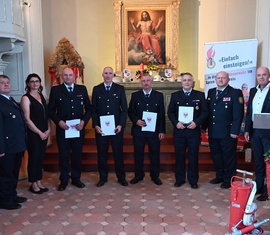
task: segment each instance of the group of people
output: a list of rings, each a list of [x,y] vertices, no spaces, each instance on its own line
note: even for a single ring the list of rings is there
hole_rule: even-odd
[[[111,67],[105,67],[102,74],[104,82],[93,88],[91,104],[86,87],[74,83],[74,74],[72,69],[68,67],[62,71],[63,84],[52,87],[48,105],[42,93],[41,78],[36,74],[30,74],[26,80],[26,92],[19,105],[10,95],[11,87],[9,78],[5,75],[0,75],[0,209],[17,209],[28,199],[18,196],[16,191],[20,166],[24,151],[28,149],[28,179],[30,183],[29,191],[36,194],[40,194],[49,190],[42,183],[42,169],[48,138],[50,134],[50,118],[56,125],[56,136],[59,154],[60,183],[58,187],[59,192],[65,190],[70,180],[73,185],[81,189],[86,185],[81,181],[82,163],[82,151],[86,125],[91,118],[95,133],[98,156],[98,169],[100,178],[96,186],[101,188],[108,180],[108,153],[109,143],[112,146],[116,176],[120,185],[128,186],[124,169],[123,146],[124,129],[128,116],[132,122],[132,128],[131,133],[133,137],[135,173],[129,184],[135,184],[144,179],[144,161],[145,145],[148,145],[151,166],[150,175],[152,181],[157,185],[161,185],[160,172],[160,144],[165,135],[165,117],[164,98],[162,93],[152,88],[152,77],[148,74],[142,74],[141,79],[142,89],[133,93],[128,106],[124,87],[119,84],[113,82],[114,72]],[[201,131],[208,131],[210,149],[216,173],[216,177],[210,181],[211,185],[221,183],[221,188],[230,188],[230,180],[236,173],[236,157],[237,139],[243,119],[244,109],[243,95],[240,89],[233,88],[229,84],[230,79],[228,72],[221,71],[216,74],[216,81],[217,87],[209,90],[206,98],[203,92],[193,89],[194,79],[191,73],[182,73],[182,89],[171,94],[171,98],[168,108],[168,116],[174,128],[173,133],[175,153],[175,187],[181,187],[187,180],[193,189],[197,189],[199,180],[198,163]],[[270,149],[270,130],[253,128],[254,114],[265,113],[270,113],[269,69],[261,66],[257,71],[257,86],[251,89],[245,122],[245,138],[247,142],[251,141],[254,153],[257,194],[262,194],[256,199],[263,201],[269,199],[264,181],[266,173],[263,154]],[[102,127],[101,118],[109,115],[113,116],[114,124],[114,134],[107,134]],[[79,133],[78,137],[68,138],[66,131],[74,127]],[[185,163],[187,150],[188,163],[187,170]],[[76,121],[73,125],[68,124],[70,120]]]

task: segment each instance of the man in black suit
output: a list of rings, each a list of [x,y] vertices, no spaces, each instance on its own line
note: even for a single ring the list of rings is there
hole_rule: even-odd
[[[56,131],[57,143],[59,151],[59,158],[60,176],[59,178],[61,182],[58,188],[59,192],[65,190],[69,180],[71,177],[72,184],[79,188],[85,187],[84,183],[81,182],[82,160],[82,154],[83,142],[85,134],[85,127],[91,117],[91,105],[86,86],[74,84],[74,74],[72,69],[67,67],[62,71],[62,78],[64,82],[60,85],[52,87],[51,89],[49,101],[49,116],[56,125]],[[79,119],[78,123],[74,126],[79,133],[79,137],[71,138],[65,138],[65,131],[72,127],[67,124],[65,121]],[[70,154],[71,156],[71,175],[69,175],[69,164]]]
[[[259,67],[257,70],[257,81],[258,85],[250,90],[250,94],[248,104],[246,117],[245,122],[245,133],[244,135],[247,142],[251,142],[254,155],[255,165],[255,170],[257,189],[257,194],[262,194],[256,200],[263,201],[268,200],[268,196],[267,189],[266,185],[264,185],[264,181],[266,176],[266,168],[264,160],[264,155],[270,148],[270,129],[258,129],[253,127],[254,114],[266,113],[270,113],[270,93],[269,89],[270,85],[269,83],[270,75],[268,67]]]
[[[192,89],[194,81],[192,74],[188,73],[183,73],[181,81],[182,85],[182,90],[172,93],[171,98],[168,109],[168,116],[174,126],[174,130],[173,134],[174,138],[175,156],[176,160],[175,167],[175,177],[176,181],[174,185],[176,187],[180,187],[185,183],[186,175],[186,162],[185,164],[186,149],[188,149],[188,160],[187,178],[191,187],[191,188],[195,189],[199,188],[197,183],[199,179],[198,166],[198,158],[200,142],[201,131],[200,127],[207,117],[208,113],[207,106],[204,93],[196,90]],[[191,107],[192,111],[189,109],[193,115],[188,121],[183,120],[189,117],[179,115],[179,111],[186,109],[186,107]],[[185,112],[183,113],[189,114],[189,112]]]
[[[19,197],[16,190],[18,182],[19,172],[21,164],[23,154],[26,149],[26,127],[23,112],[20,107],[10,96],[11,87],[10,83],[10,79],[5,75],[0,75],[0,208],[9,210],[22,208],[20,204],[28,200],[24,197]]]
[[[230,187],[230,178],[236,174],[237,161],[236,160],[237,140],[243,118],[244,110],[243,94],[241,90],[233,88],[228,84],[230,80],[228,72],[221,71],[216,74],[216,79],[217,88],[213,88],[208,91],[207,101],[209,113],[207,125],[208,127],[209,145],[213,160],[216,173],[216,177],[209,182],[212,184],[217,184],[222,183],[221,188],[225,189]]]
[[[98,168],[100,176],[100,180],[97,184],[97,187],[101,187],[107,182],[108,178],[108,153],[109,143],[111,142],[113,153],[115,169],[116,175],[119,183],[123,186],[129,185],[125,179],[124,163],[123,154],[123,138],[124,128],[126,124],[127,114],[127,103],[125,91],[124,87],[111,81],[113,80],[114,75],[113,69],[110,67],[104,67],[102,75],[105,81],[98,85],[93,88],[92,97],[93,112],[92,123],[94,129],[95,127],[96,135],[96,141],[98,153]],[[115,135],[104,135],[101,125],[100,118],[109,115],[113,115],[115,123],[115,130],[114,128]]]
[[[131,133],[133,137],[134,152],[135,172],[135,176],[130,182],[131,184],[135,184],[142,180],[145,175],[143,169],[144,154],[144,150],[146,143],[148,143],[149,155],[151,166],[150,176],[153,182],[157,185],[163,184],[159,177],[160,171],[160,141],[164,138],[165,130],[165,118],[164,101],[163,94],[159,92],[152,89],[152,77],[148,74],[144,74],[141,79],[142,90],[133,93],[130,102],[128,112],[129,117],[133,123]],[[154,119],[152,118],[148,119],[147,117],[144,121],[143,114],[145,112],[149,112],[153,113],[157,115],[156,120],[155,126],[153,130],[149,130],[143,131],[143,126],[150,125],[150,121]]]

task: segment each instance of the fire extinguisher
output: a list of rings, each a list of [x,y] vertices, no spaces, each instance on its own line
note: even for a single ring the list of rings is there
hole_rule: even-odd
[[[253,175],[253,173],[241,170],[237,170],[237,172],[243,173],[243,177],[233,176],[231,179],[231,193],[230,214],[229,231],[232,232],[232,228],[237,225],[237,229],[241,229],[245,227],[254,223],[255,221],[255,213],[257,209],[256,205],[253,201],[256,191],[256,182],[246,178],[246,174]],[[236,179],[241,179],[239,180]]]

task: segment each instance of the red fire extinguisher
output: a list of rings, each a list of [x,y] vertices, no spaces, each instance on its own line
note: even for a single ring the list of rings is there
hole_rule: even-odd
[[[256,192],[256,183],[250,179],[246,179],[246,174],[253,175],[253,173],[240,170],[237,170],[238,172],[243,173],[243,177],[233,176],[231,179],[231,195],[230,210],[230,214],[229,231],[232,232],[232,227],[235,227],[237,224],[237,229],[241,229],[248,225],[254,223],[253,219],[255,216],[254,214],[257,208],[256,204],[252,202],[254,198],[254,196]],[[244,219],[244,224],[243,222]]]

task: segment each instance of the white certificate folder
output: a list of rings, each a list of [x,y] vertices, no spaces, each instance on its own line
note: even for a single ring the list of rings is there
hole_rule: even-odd
[[[254,114],[254,117],[253,128],[260,129],[270,129],[270,113],[262,113],[260,114]]]
[[[107,115],[105,116],[100,116],[100,121],[101,127],[103,134],[101,135],[106,136],[111,135],[115,135],[115,120],[114,115]]]
[[[183,106],[179,106],[178,113],[178,121],[182,122],[186,124],[191,122],[193,119],[194,108],[192,107]]]
[[[76,128],[76,125],[80,123],[80,119],[75,119],[71,120],[66,120],[66,124],[70,127],[69,128],[68,130],[65,130],[65,138],[76,138],[80,137],[80,130],[79,132]]]
[[[142,119],[145,121],[146,125],[147,126],[142,127],[142,131],[146,131],[155,132],[156,126],[157,117],[157,113],[151,112],[143,111]]]

